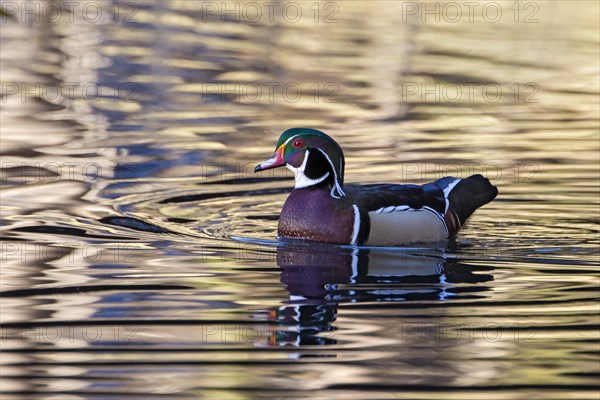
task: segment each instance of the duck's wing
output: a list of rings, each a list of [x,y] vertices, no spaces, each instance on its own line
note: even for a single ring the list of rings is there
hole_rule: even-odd
[[[348,186],[346,190],[347,197],[355,211],[355,220],[352,240],[352,244],[381,246],[396,245],[409,242],[432,241],[442,240],[449,236],[448,228],[444,219],[445,201],[442,189],[431,186],[426,187],[415,185],[383,184],[374,184],[359,186]]]
[[[414,185],[376,184],[357,186],[348,185],[347,191],[348,199],[356,209],[354,243],[361,244],[384,245],[405,242],[441,240],[455,235],[466,220],[476,209],[492,200],[497,194],[497,188],[481,175],[474,175],[465,179],[446,177],[422,186]]]
[[[432,183],[423,186],[406,184],[375,184],[356,186],[348,185],[347,192],[351,202],[359,207],[360,210],[367,212],[375,212],[380,210],[383,212],[391,212],[394,207],[400,210],[430,208],[443,215],[446,206],[443,188]]]

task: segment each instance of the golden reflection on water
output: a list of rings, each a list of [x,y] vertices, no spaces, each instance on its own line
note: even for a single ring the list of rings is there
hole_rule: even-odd
[[[496,23],[479,12],[458,21],[449,2],[296,2],[305,13],[297,23],[281,17],[233,23],[207,12],[210,1],[135,2],[135,20],[115,22],[107,11],[97,24],[80,18],[24,24],[19,18],[2,21],[2,215],[3,235],[2,274],[3,374],[14,379],[2,388],[16,395],[27,392],[69,393],[84,398],[93,392],[174,394],[255,398],[265,386],[298,398],[311,389],[315,397],[363,398],[375,391],[382,398],[408,384],[411,398],[423,395],[422,387],[459,388],[478,386],[483,390],[459,392],[461,398],[489,397],[516,398],[532,394],[519,386],[533,387],[539,396],[591,397],[597,365],[590,345],[597,336],[597,298],[599,91],[598,3],[582,1],[485,2],[501,8],[503,17]],[[289,180],[253,181],[252,166],[271,153],[279,133],[290,126],[312,126],[330,132],[343,146],[347,160],[346,182],[424,182],[448,175],[486,174],[501,189],[499,198],[478,212],[461,235],[458,248],[360,253],[358,270],[348,253],[317,254],[310,263],[295,249],[285,265],[272,242],[232,241],[231,237],[274,240],[277,214],[293,181],[287,171],[274,171],[269,177]],[[438,22],[410,7],[446,7]],[[141,220],[125,227],[105,222],[116,216]],[[215,3],[236,10],[254,2]],[[56,86],[64,89],[57,101],[50,95]],[[50,340],[58,327],[64,336]],[[113,371],[120,370],[122,381],[115,381]]]

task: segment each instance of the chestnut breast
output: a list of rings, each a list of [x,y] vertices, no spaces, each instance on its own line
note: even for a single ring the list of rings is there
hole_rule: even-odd
[[[287,199],[281,212],[278,228],[279,237],[311,240],[321,242],[347,244],[351,242],[354,224],[354,208],[343,199],[336,199],[330,196],[329,190],[308,187],[294,190]]]

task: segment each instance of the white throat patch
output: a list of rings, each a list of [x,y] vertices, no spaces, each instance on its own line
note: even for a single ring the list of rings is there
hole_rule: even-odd
[[[307,177],[304,173],[309,155],[309,150],[307,150],[302,164],[300,167],[296,168],[288,164],[285,165],[289,169],[294,173],[295,177],[295,188],[298,189],[307,187],[315,185],[322,182],[329,176],[329,172],[320,177],[315,179],[311,179]]]

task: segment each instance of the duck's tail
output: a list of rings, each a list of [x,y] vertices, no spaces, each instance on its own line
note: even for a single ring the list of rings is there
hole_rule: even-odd
[[[450,237],[456,234],[460,228],[475,211],[477,209],[490,202],[497,196],[498,192],[497,187],[491,184],[488,179],[479,174],[476,174],[464,179],[460,179],[451,177],[447,177],[437,180],[435,183],[443,189],[446,202],[445,220],[449,228]]]

